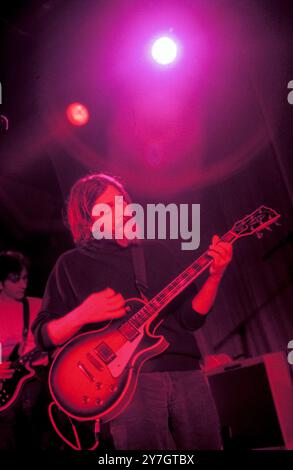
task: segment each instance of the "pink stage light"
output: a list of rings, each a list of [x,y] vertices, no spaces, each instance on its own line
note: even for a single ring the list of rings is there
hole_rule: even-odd
[[[68,119],[70,123],[76,126],[82,126],[84,125],[88,122],[89,118],[89,113],[87,108],[83,104],[76,102],[70,104],[67,108],[66,114]]]
[[[152,56],[155,61],[162,65],[167,65],[171,63],[176,59],[177,55],[177,44],[169,37],[165,36],[161,37],[154,42],[151,51]]]

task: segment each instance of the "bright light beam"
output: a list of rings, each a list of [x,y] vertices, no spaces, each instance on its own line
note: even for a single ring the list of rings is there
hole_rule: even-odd
[[[176,59],[177,53],[177,46],[175,42],[169,37],[165,36],[160,38],[155,41],[152,47],[151,52],[153,59],[157,62],[162,65],[167,65],[171,63]]]

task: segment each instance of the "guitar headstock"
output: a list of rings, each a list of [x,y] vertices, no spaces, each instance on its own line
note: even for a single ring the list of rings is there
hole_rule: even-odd
[[[253,212],[237,222],[233,226],[231,231],[239,238],[255,234],[260,238],[264,229],[271,230],[269,228],[272,224],[276,224],[281,215],[274,210],[270,208],[265,206],[261,206]]]

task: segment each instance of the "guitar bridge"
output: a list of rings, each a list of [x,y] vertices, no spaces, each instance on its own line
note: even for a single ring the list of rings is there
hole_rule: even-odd
[[[109,364],[110,362],[116,358],[116,354],[114,352],[106,343],[102,342],[96,347],[95,348],[96,353],[105,364]]]

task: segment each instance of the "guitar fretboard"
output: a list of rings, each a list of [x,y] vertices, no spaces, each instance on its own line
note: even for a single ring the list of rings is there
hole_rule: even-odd
[[[206,251],[195,261],[189,266],[170,283],[161,291],[155,296],[143,307],[128,320],[129,323],[136,328],[140,328],[142,326],[149,320],[156,317],[163,308],[164,308],[189,285],[205,270],[209,267],[213,260],[213,258],[208,255]],[[232,244],[238,237],[234,232],[228,231],[221,239],[221,241],[227,242]]]

